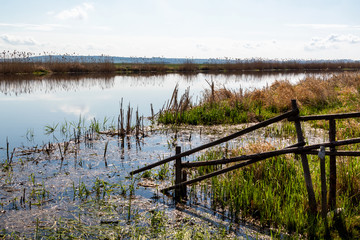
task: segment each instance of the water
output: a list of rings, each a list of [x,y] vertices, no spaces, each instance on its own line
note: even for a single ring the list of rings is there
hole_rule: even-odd
[[[150,102],[157,112],[171,96],[174,88],[178,83],[180,94],[190,87],[190,92],[194,101],[201,96],[203,90],[209,87],[207,81],[214,81],[216,86],[224,86],[230,89],[240,89],[249,90],[266,86],[277,80],[286,79],[294,83],[304,78],[305,74],[229,75],[216,75],[200,74],[188,76],[175,74],[156,76],[78,76],[37,79],[10,79],[0,81],[0,106],[3,111],[1,119],[1,163],[6,157],[6,136],[9,140],[10,149],[17,147],[12,171],[0,171],[1,184],[0,189],[0,202],[2,206],[0,214],[0,226],[10,231],[26,232],[34,228],[35,219],[40,219],[43,224],[52,226],[58,217],[71,218],[82,215],[82,221],[89,225],[98,224],[99,218],[95,216],[93,207],[85,205],[79,193],[82,184],[91,192],[89,198],[95,198],[95,184],[97,178],[113,184],[121,183],[127,190],[128,197],[130,185],[135,185],[135,198],[131,200],[136,210],[146,213],[153,208],[163,210],[169,216],[176,215],[176,211],[182,211],[182,214],[199,215],[198,213],[190,213],[189,209],[177,210],[172,199],[158,193],[158,189],[170,185],[173,177],[172,166],[169,166],[169,178],[165,181],[155,181],[159,188],[148,188],[141,185],[142,179],[136,179],[134,183],[128,177],[129,172],[140,167],[174,154],[174,146],[180,145],[184,151],[239,130],[242,126],[206,128],[200,127],[185,129],[178,132],[164,129],[156,131],[146,130],[146,136],[138,141],[133,137],[121,139],[104,135],[100,135],[90,140],[82,139],[80,144],[70,143],[66,152],[58,129],[54,134],[44,135],[44,126],[49,125],[54,126],[63,122],[77,122],[80,115],[89,123],[93,117],[100,120],[105,117],[116,119],[119,111],[119,102],[123,99],[124,105],[130,104],[139,110],[141,115],[150,116]],[[249,142],[259,141],[259,136],[264,136],[262,132],[247,135],[246,138],[234,139],[228,146],[240,147]],[[130,199],[121,195],[117,188],[108,201],[125,210]],[[192,209],[201,213],[196,221],[203,221],[205,212],[211,212],[211,206],[201,210],[200,205]],[[211,213],[212,217],[208,222],[228,221],[226,217]],[[49,153],[36,151],[43,148],[43,144],[49,142],[55,143],[51,146]],[[30,147],[38,145],[32,152],[20,152],[21,145]],[[122,212],[114,216],[121,221],[126,221],[126,212]],[[239,236],[247,231],[243,226],[238,226]],[[160,170],[159,167],[151,172],[155,179]],[[20,200],[24,193],[28,204],[22,204]],[[104,154],[105,144],[109,144],[105,159]],[[106,220],[115,217],[112,215],[101,217]],[[30,207],[29,200],[38,205]],[[196,157],[192,156],[185,159],[191,161]],[[29,223],[24,226],[22,222]],[[41,195],[42,190],[46,195]]]
[[[286,79],[294,83],[304,78],[306,74],[302,73],[284,73],[262,74],[252,74],[230,75],[220,74],[216,75],[206,74],[188,75],[174,74],[146,76],[75,76],[25,77],[15,77],[11,79],[0,79],[0,107],[2,111],[0,121],[0,147],[5,148],[7,137],[11,147],[40,145],[54,140],[52,136],[45,135],[45,125],[54,127],[58,124],[58,130],[64,122],[78,122],[80,115],[88,124],[93,117],[100,121],[107,117],[109,122],[116,121],[119,113],[120,100],[123,99],[124,108],[130,104],[134,109],[138,108],[141,116],[151,116],[150,104],[152,104],[155,112],[161,109],[166,102],[171,96],[173,90],[178,83],[180,95],[190,86],[190,94],[195,103],[200,97],[205,88],[209,88],[208,82],[213,81],[217,87],[225,87],[229,89],[236,89],[251,90],[269,85],[276,80]],[[57,133],[56,137],[61,141],[61,136]],[[5,152],[1,151],[1,158]]]

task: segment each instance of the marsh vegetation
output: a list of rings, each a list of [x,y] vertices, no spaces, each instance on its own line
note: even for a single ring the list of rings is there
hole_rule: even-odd
[[[347,60],[330,61],[324,60],[276,60],[256,58],[250,59],[210,59],[203,63],[196,63],[191,59],[182,60],[181,63],[169,63],[165,60],[159,62],[143,61],[137,62],[138,58],[134,58],[131,63],[114,63],[115,57],[107,56],[79,56],[74,53],[61,55],[49,52],[39,53],[35,53],[18,51],[2,51],[0,55],[0,74],[32,74],[39,75],[55,73],[114,73],[125,74],[152,73],[197,73],[201,72],[220,73],[233,72],[237,73],[246,72],[258,72],[295,71],[299,72],[312,71],[354,71],[360,69],[360,62]]]
[[[186,90],[179,100],[175,99],[180,94],[176,87],[169,103],[159,117],[158,122],[166,124],[180,124],[182,123],[195,125],[200,124],[206,125],[219,124],[235,124],[252,122],[256,122],[268,119],[291,109],[291,99],[297,99],[302,110],[302,115],[357,111],[359,108],[357,101],[360,89],[360,73],[343,73],[318,77],[308,76],[296,83],[292,83],[287,80],[276,81],[260,89],[250,90],[239,89],[235,90],[224,87],[216,88],[214,82],[209,82],[209,87],[205,90],[201,99],[198,103],[192,103],[189,94]]]
[[[1,238],[99,238],[116,239],[147,238],[194,239],[255,238],[322,238],[326,232],[321,215],[314,215],[310,212],[300,163],[294,155],[275,157],[240,170],[235,171],[189,187],[187,202],[175,203],[172,197],[161,194],[159,190],[174,183],[174,173],[172,165],[165,165],[131,178],[128,173],[145,164],[149,164],[174,154],[177,144],[186,150],[242,129],[250,124],[272,117],[289,109],[290,99],[298,99],[301,115],[310,114],[358,111],[360,80],[358,72],[322,76],[309,76],[295,82],[280,79],[256,88],[236,89],[217,84],[204,75],[206,89],[195,99],[191,92],[192,88],[178,86],[165,104],[157,105],[153,114],[147,111],[151,119],[142,118],[141,107],[118,99],[115,117],[87,119],[83,116],[75,121],[59,121],[43,125],[43,130],[52,140],[29,147],[15,145],[10,138],[1,150],[1,211],[0,216]],[[355,238],[359,237],[360,165],[358,157],[338,157],[338,211],[328,213],[328,221],[331,236],[335,238]],[[275,149],[295,143],[296,137],[293,123],[283,122],[201,153],[185,160],[194,161],[212,160]],[[326,122],[312,122],[304,126],[307,143],[320,143],[328,140],[323,130],[329,127]],[[338,121],[337,139],[359,137],[360,122],[356,119]],[[310,166],[317,200],[321,199],[319,159],[315,156],[310,158]],[[190,178],[214,171],[221,166],[192,169],[189,173]],[[104,82],[105,88],[113,86],[115,81],[111,77]],[[59,80],[60,86],[66,85],[64,81]],[[27,80],[18,81],[25,85]]]

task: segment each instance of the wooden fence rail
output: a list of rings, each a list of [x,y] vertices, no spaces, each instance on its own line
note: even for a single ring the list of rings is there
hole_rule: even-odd
[[[360,117],[360,112],[352,113],[335,114],[304,116],[299,116],[299,110],[297,106],[296,100],[292,100],[292,110],[278,116],[256,124],[230,135],[181,153],[181,147],[176,147],[176,154],[165,159],[130,172],[131,175],[150,169],[169,162],[175,160],[175,185],[162,189],[163,193],[171,190],[175,190],[175,199],[178,200],[185,198],[187,193],[186,186],[216,176],[244,167],[269,158],[286,154],[300,154],[308,197],[309,205],[312,212],[316,213],[317,209],[317,205],[308,163],[307,155],[317,155],[319,147],[329,148],[330,152],[322,149],[322,153],[330,156],[330,176],[329,183],[330,186],[328,206],[332,209],[336,208],[336,156],[360,156],[360,152],[356,151],[337,151],[335,147],[346,145],[360,143],[360,138],[356,138],[336,141],[336,119],[343,119]],[[294,122],[297,135],[297,143],[283,149],[247,155],[224,159],[196,162],[182,162],[181,158],[214,146],[215,146],[241,136],[274,123],[284,120],[285,119]],[[315,121],[318,120],[325,120],[329,121],[329,142],[318,144],[306,145],[301,126],[301,121]],[[218,165],[228,164],[229,163],[236,163],[235,165],[222,169],[213,172],[193,179],[187,180],[187,174],[186,169],[203,166]],[[322,215],[326,216],[325,212],[328,207],[323,205],[327,202],[326,195],[326,183],[324,166],[324,158],[321,162],[322,196]]]
[[[265,159],[286,154],[299,154],[306,153],[314,149],[318,149],[322,146],[327,147],[332,147],[360,143],[360,138],[354,138],[356,139],[342,140],[344,141],[331,142],[306,146],[302,148],[291,148],[260,153],[255,154],[247,155],[226,159],[216,160],[201,162],[190,162],[182,163],[182,168],[190,168],[195,167],[215,165],[224,164],[235,162],[244,161],[244,162],[204,175],[185,182],[182,182],[173,186],[163,189],[164,192],[202,181],[209,178],[220,175],[227,172],[249,165]],[[343,152],[351,155],[356,152]],[[360,157],[360,151],[355,153]],[[316,155],[319,153],[316,151]]]
[[[259,129],[288,118],[297,114],[295,111],[290,111],[278,116],[259,123],[254,125],[235,133],[225,137],[209,143],[203,145],[192,149],[170,157],[152,164],[146,166],[142,168],[130,172],[130,175],[136,174],[150,169],[169,162],[175,160],[176,158],[188,156],[192,154],[211,147],[215,146],[233,139],[251,132],[255,130]]]

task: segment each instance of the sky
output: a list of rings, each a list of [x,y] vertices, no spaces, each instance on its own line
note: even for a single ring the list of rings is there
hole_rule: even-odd
[[[90,55],[102,55],[129,57],[164,57],[187,58],[224,58],[239,59],[256,58],[285,60],[290,59],[347,59],[360,60],[360,18],[358,12],[360,8],[360,0],[240,0],[114,0],[89,1],[67,0],[58,1],[50,0],[0,0],[0,51],[14,50],[35,53]]]

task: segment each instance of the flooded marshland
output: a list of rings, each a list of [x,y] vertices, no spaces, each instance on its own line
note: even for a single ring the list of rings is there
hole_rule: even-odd
[[[157,168],[144,174],[130,178],[128,173],[146,164],[152,163],[174,154],[176,145],[181,146],[183,151],[229,134],[246,126],[178,128],[159,126],[147,118],[152,115],[152,109],[156,112],[163,108],[177,84],[181,93],[189,87],[193,102],[198,101],[204,89],[209,87],[208,82],[213,81],[216,86],[223,86],[227,88],[249,90],[266,86],[277,80],[287,79],[294,83],[304,78],[306,74],[290,74],[281,74],[211,75],[207,74],[187,75],[173,74],[150,76],[69,76],[4,79],[0,79],[0,105],[2,110],[0,144],[0,155],[2,164],[0,194],[0,227],[4,234],[16,233],[28,236],[48,236],[56,234],[72,236],[96,238],[97,233],[104,237],[108,237],[115,232],[129,238],[134,232],[140,235],[153,234],[146,231],[146,227],[161,228],[161,223],[166,224],[165,218],[171,223],[184,229],[204,225],[203,231],[215,231],[211,226],[221,227],[226,232],[242,237],[250,236],[255,238],[258,230],[248,226],[229,224],[232,218],[225,213],[212,208],[208,190],[201,187],[188,187],[189,197],[187,205],[176,205],[171,196],[160,194],[160,189],[173,183],[173,168],[172,164]],[[130,135],[123,137],[106,134],[106,130],[117,127],[121,101],[124,109],[130,104],[133,109],[133,116],[138,108],[139,116],[145,116],[139,136]],[[293,143],[295,139],[276,136],[266,132],[259,131],[218,147],[219,150],[235,148],[260,141],[286,145]],[[196,160],[196,155],[185,159],[191,161]],[[95,122],[101,133],[93,130]],[[324,141],[312,137],[311,142]],[[137,120],[133,117],[132,122]]]
[[[95,118],[103,123],[105,118],[108,125],[117,121],[121,98],[126,108],[130,103],[132,108],[138,108],[140,115],[146,117],[151,116],[151,103],[155,112],[159,111],[171,96],[173,90],[178,83],[181,95],[189,87],[192,101],[197,102],[205,88],[209,88],[207,81],[214,81],[215,85],[220,87],[224,86],[229,89],[238,89],[249,90],[263,87],[272,83],[276,80],[286,79],[295,84],[307,75],[303,73],[283,73],[263,74],[257,73],[255,74],[229,75],[220,74],[216,75],[205,74],[189,75],[173,74],[146,76],[114,76],[110,75],[82,76],[52,76],[48,77],[14,76],[8,79],[1,77],[0,82],[0,107],[2,111],[0,122],[0,131],[1,135],[0,144],[1,148],[6,145],[6,136],[9,140],[10,147],[29,146],[42,144],[53,140],[52,136],[44,134],[46,125],[52,127],[67,122],[79,122],[79,117],[88,122]],[[54,137],[61,138],[57,133]],[[0,156],[5,156],[2,150]]]

